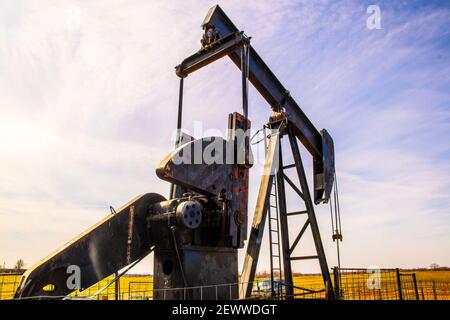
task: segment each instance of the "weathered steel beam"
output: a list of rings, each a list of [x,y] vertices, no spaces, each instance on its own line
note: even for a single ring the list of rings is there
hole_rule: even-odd
[[[317,254],[321,270],[323,280],[328,292],[330,298],[333,298],[334,294],[332,288],[332,284],[327,262],[316,217],[307,181],[301,156],[295,135],[294,134],[292,126],[288,125],[288,135],[297,172],[303,196],[308,214],[308,220],[310,225]],[[292,256],[290,260],[296,260]]]
[[[148,236],[147,221],[150,205],[166,200],[162,195],[150,193],[137,197],[119,209],[116,214],[108,216],[50,255],[37,263],[25,272],[15,294],[15,298],[39,296],[51,296],[60,298],[67,295],[76,289],[67,284],[77,284],[68,278],[76,278],[75,272],[79,271],[81,289],[87,288],[104,278],[132,263],[146,256],[151,250],[152,243]]]
[[[289,260],[290,255],[288,251],[289,251],[289,228],[287,214],[287,207],[285,181],[285,175],[283,171],[283,151],[280,143],[279,156],[280,170],[276,173],[278,191],[277,192],[278,196],[279,214],[279,223],[281,234],[281,240],[282,256],[284,276],[285,286],[285,294],[288,299],[293,299],[294,290],[293,289],[293,279],[292,268],[291,264]]]
[[[191,73],[198,70],[203,67],[219,59],[232,53],[242,47],[245,43],[249,43],[249,39],[243,35],[243,32],[236,31],[235,33],[229,34],[225,37],[219,40],[214,44],[212,44],[210,50],[201,50],[198,52],[185,59],[180,65],[176,66],[176,74],[182,78],[187,77]]]
[[[322,139],[320,134],[278,79],[254,49],[253,47],[249,45],[249,80],[262,95],[273,109],[284,107],[289,118],[293,122],[297,129],[296,133],[309,151],[314,156],[322,157]],[[176,67],[176,72],[178,76],[183,77],[227,55],[228,55],[238,68],[242,68],[241,51],[240,47],[248,40],[237,28],[226,15],[220,6],[216,5],[210,9],[205,19],[203,24],[209,23],[215,27],[224,38],[218,41],[221,45],[209,50],[202,50],[195,54],[185,59],[180,65]]]
[[[309,219],[307,219],[300,231],[290,248],[289,250],[289,254],[293,254],[292,253],[296,247],[299,241],[303,235],[309,225]]]
[[[252,291],[253,281],[256,273],[256,269],[262,240],[269,202],[268,201],[274,177],[275,168],[278,164],[278,155],[280,144],[280,133],[278,129],[273,129],[270,137],[264,168],[264,173],[261,181],[257,200],[254,215],[250,237],[248,241],[246,254],[243,269],[241,281],[242,285],[240,288],[240,297],[241,299],[250,297]]]
[[[265,63],[252,46],[249,47],[249,78],[251,82],[267,101],[272,108],[284,107],[288,116],[290,121],[293,122],[296,128],[296,133],[309,152],[316,157],[322,157],[322,139],[320,134],[295,101],[290,95],[288,91]],[[239,31],[218,5],[210,9],[205,19],[203,24],[208,23],[214,26],[218,30],[221,35],[226,36]],[[240,50],[236,50],[229,55],[238,68],[241,68],[241,59]]]
[[[210,9],[202,25],[213,25],[222,37],[207,50],[202,50],[184,60],[176,69],[177,76],[183,77],[219,59],[227,54],[239,69],[244,65],[248,68],[248,79],[275,111],[284,110],[287,118],[291,121],[296,136],[313,156],[314,164],[314,200],[316,204],[328,201],[334,178],[334,151],[332,137],[324,130],[318,131],[286,89],[250,44],[248,39],[231,21],[217,4]],[[242,62],[242,47],[246,43],[248,47],[248,64]]]

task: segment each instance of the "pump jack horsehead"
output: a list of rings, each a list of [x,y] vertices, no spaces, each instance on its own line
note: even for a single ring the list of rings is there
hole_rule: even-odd
[[[328,297],[334,296],[327,264],[314,210],[314,204],[327,203],[331,194],[334,178],[334,159],[333,140],[326,130],[318,131],[250,44],[250,39],[234,25],[219,6],[214,6],[209,11],[202,25],[205,33],[202,39],[202,49],[186,59],[176,67],[176,74],[181,78],[177,129],[181,128],[183,81],[191,73],[225,56],[229,57],[242,72],[242,89],[243,115],[235,112],[228,116],[228,138],[215,137],[180,139],[174,151],[163,159],[156,171],[158,177],[172,184],[170,200],[154,192],[138,196],[120,208],[26,271],[15,294],[15,298],[46,296],[64,298],[76,289],[67,285],[70,274],[66,271],[71,265],[80,269],[80,289],[84,289],[138,261],[154,251],[154,299],[232,299],[250,297],[264,229],[270,207],[270,196],[276,193],[281,241],[281,256],[284,279],[284,295],[289,298],[293,297],[291,261],[318,258]],[[262,175],[242,273],[239,281],[237,250],[244,247],[247,235],[249,172],[252,158],[248,135],[239,140],[238,131],[247,132],[251,125],[248,116],[247,84],[248,79],[273,109],[268,124],[269,133],[265,164],[266,174]],[[307,227],[311,228],[317,255],[295,258],[292,253]],[[298,139],[313,157],[314,193],[310,194],[298,144]],[[213,144],[223,146],[222,161],[210,163],[194,161],[195,150],[204,151]],[[288,216],[304,213],[307,219],[295,241],[291,245],[288,235]],[[285,183],[291,186],[307,209],[299,212],[287,212]],[[284,165],[280,140],[287,135],[295,164]],[[299,177],[298,186],[284,172],[291,167]],[[229,162],[229,150],[235,150]],[[191,161],[178,161],[180,156]],[[198,288],[212,285],[222,286]]]

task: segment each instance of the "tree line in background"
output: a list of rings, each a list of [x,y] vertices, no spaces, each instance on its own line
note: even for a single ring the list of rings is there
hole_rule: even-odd
[[[19,258],[16,262],[12,268],[6,266],[6,263],[2,263],[4,264],[0,267],[0,272],[11,271],[19,271],[17,272],[24,271],[26,266],[26,265],[23,259],[21,258]]]

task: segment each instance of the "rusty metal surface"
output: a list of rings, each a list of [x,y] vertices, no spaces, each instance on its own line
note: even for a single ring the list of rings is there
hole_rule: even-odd
[[[155,249],[154,272],[160,276],[154,279],[154,299],[197,299],[195,300],[222,299],[226,300],[238,298],[238,286],[229,284],[237,283],[238,265],[237,250],[232,248],[220,247],[210,247],[186,245],[180,247],[179,250],[181,256],[183,272],[184,273],[187,287],[192,287],[211,286],[211,287],[191,289],[186,290],[180,289],[185,287],[181,275],[180,268],[177,264],[174,250],[169,250]],[[221,284],[225,285],[217,288],[213,286]],[[175,290],[166,290],[172,288],[179,288]]]
[[[188,190],[172,183],[171,185],[170,196],[169,198],[173,199],[174,198],[181,198]],[[191,141],[195,140],[196,139],[185,132],[181,131],[180,132],[180,133],[176,146],[177,147]]]
[[[250,129],[251,123],[237,112],[229,115],[228,127],[229,131],[228,140],[220,137],[209,137],[187,142],[176,149],[165,158],[156,169],[158,177],[172,183],[178,187],[211,197],[223,197],[229,201],[229,217],[227,233],[231,240],[231,247],[243,247],[247,236],[248,194],[249,169],[252,164],[252,156],[249,148],[248,137],[238,139],[237,134],[238,130]],[[204,155],[213,155],[209,161]]]
[[[176,74],[181,78],[187,77],[190,73],[194,72],[207,65],[227,55],[241,47],[244,43],[248,43],[248,39],[241,32],[237,32],[232,34],[228,34],[223,38],[213,43],[208,46],[209,50],[202,50],[195,54],[185,59],[180,65],[176,66]]]
[[[232,238],[232,247],[244,247],[244,242],[247,238],[248,204],[249,174],[249,169],[251,168],[253,161],[248,134],[251,127],[251,122],[241,114],[235,112],[229,115],[228,122],[228,141],[234,142],[234,152],[235,156],[233,168],[232,191],[233,197],[230,206],[229,236]],[[243,139],[238,137],[239,130],[246,133]],[[242,155],[244,159],[239,159]]]
[[[268,103],[273,110],[284,111],[285,115],[294,124],[294,131],[297,137],[314,158],[314,176],[315,188],[314,200],[315,204],[328,201],[334,178],[334,167],[329,166],[334,163],[334,153],[329,151],[325,144],[329,145],[332,136],[323,136],[315,127],[297,103],[252,46],[246,41],[236,41],[235,36],[242,33],[232,22],[220,7],[216,5],[209,10],[202,24],[212,26],[221,34],[223,38],[215,42],[217,44],[210,50],[202,50],[187,58],[176,68],[177,76],[183,77],[227,55],[238,68],[242,68],[242,49],[243,45],[248,45],[248,67],[248,79]]]
[[[149,241],[147,229],[147,221],[148,209],[151,204],[165,200],[160,194],[150,193],[135,198],[118,210],[116,214],[109,215],[95,225],[78,236],[52,254],[40,261],[25,272],[18,290],[15,294],[15,298],[35,296],[64,296],[75,290],[69,289],[66,282],[71,273],[67,273],[67,268],[72,265],[79,266],[81,273],[81,288],[86,288],[148,254],[152,245]],[[43,287],[50,284],[55,286],[53,291],[43,291]]]
[[[227,198],[231,199],[232,195],[231,180],[232,182],[233,164],[226,164],[226,157],[225,159],[226,150],[230,148],[229,142],[220,137],[208,137],[199,139],[183,144],[167,156],[159,165],[156,170],[158,177],[164,180],[175,184],[187,189],[209,196],[217,196],[223,191]],[[212,148],[218,146],[215,151],[222,154],[217,157],[222,163],[215,162],[210,164],[204,162],[203,155],[209,146]],[[196,153],[200,158],[196,159]]]
[[[318,204],[318,199],[324,199],[324,202],[328,202],[333,187],[335,176],[335,164],[334,147],[334,143],[332,138],[326,129],[322,129],[321,132],[323,144],[322,143],[323,155],[323,178],[321,181],[323,184],[323,188],[319,189],[315,186],[314,195],[315,203]]]
[[[220,200],[216,197],[194,195],[187,197],[157,203],[150,207],[152,214],[148,217],[151,240],[155,245],[154,258],[154,299],[215,299],[215,289],[184,290],[179,288],[197,286],[204,286],[216,284],[233,283],[238,282],[237,257],[237,250],[231,247],[231,243],[226,230],[228,223],[228,218],[225,199]],[[201,210],[202,217],[201,224],[194,228],[179,219],[180,214],[184,214],[187,205],[196,212]],[[230,293],[230,287],[218,289],[218,298],[229,299]],[[231,288],[232,298],[237,298],[237,288]]]

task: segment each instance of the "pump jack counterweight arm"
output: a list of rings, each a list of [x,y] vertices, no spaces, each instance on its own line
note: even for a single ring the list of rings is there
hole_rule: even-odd
[[[328,201],[332,188],[334,176],[334,163],[333,142],[330,135],[318,131],[286,89],[250,44],[250,38],[246,37],[231,21],[217,4],[210,9],[202,25],[213,26],[222,37],[207,48],[185,59],[176,69],[177,76],[183,77],[227,55],[240,70],[244,64],[248,69],[248,79],[268,103],[273,110],[283,112],[288,120],[292,123],[294,132],[296,136],[314,158],[314,200],[316,204]],[[243,64],[241,60],[243,45],[248,45],[248,61]]]

